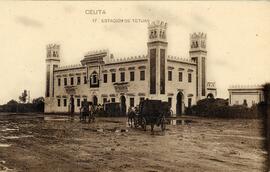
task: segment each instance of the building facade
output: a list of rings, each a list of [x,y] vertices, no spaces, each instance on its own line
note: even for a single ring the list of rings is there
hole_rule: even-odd
[[[251,107],[251,106],[259,103],[263,101],[264,101],[263,86],[259,85],[233,85],[235,86],[230,86],[229,90],[228,88],[229,96],[229,105],[246,105],[247,107]]]
[[[148,25],[148,40],[147,44],[148,50],[146,55],[124,58],[114,58],[112,54],[107,50],[93,51],[86,53],[78,65],[64,66],[60,66],[60,59],[62,58],[60,52],[60,46],[55,44],[49,44],[47,47],[47,55],[46,62],[47,66],[46,75],[45,113],[69,112],[70,96],[74,97],[75,112],[79,112],[80,105],[82,100],[86,99],[96,104],[102,104],[106,102],[120,102],[122,108],[126,108],[138,105],[141,100],[147,99],[157,99],[170,102],[174,114],[183,114],[186,107],[193,105],[200,99],[207,97],[208,91],[207,87],[206,68],[207,51],[206,48],[206,34],[202,33],[194,33],[190,35],[190,49],[189,51],[190,57],[186,59],[168,55],[167,49],[168,47],[167,36],[167,23],[160,21],[154,21]]]

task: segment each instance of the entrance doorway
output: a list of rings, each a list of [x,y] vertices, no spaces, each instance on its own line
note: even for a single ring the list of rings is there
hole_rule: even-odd
[[[121,115],[124,115],[125,117],[126,113],[126,100],[125,96],[121,96],[120,99],[120,109]]]
[[[183,112],[183,97],[184,97],[182,93],[183,92],[179,92],[177,95],[176,100],[176,115],[181,115]]]
[[[73,114],[75,110],[74,101],[73,95],[71,95],[70,98],[70,106],[69,104],[70,108],[70,113]]]
[[[93,96],[93,105],[97,105],[98,103],[98,98],[95,96]]]

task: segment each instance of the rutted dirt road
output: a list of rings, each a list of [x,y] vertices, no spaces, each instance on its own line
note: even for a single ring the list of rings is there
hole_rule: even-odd
[[[263,127],[260,120],[253,120],[241,119],[234,120],[194,118],[191,123],[175,125],[167,125],[167,130],[163,133],[156,127],[152,136],[149,127],[146,132],[139,129],[135,129],[127,127],[125,118],[97,118],[95,123],[89,124],[83,124],[79,122],[77,118],[72,123],[67,117],[61,116],[48,116],[38,115],[14,115],[0,114],[0,171],[57,171],[61,172],[74,171],[184,171],[264,171],[266,167],[266,163],[267,153],[263,146],[265,139],[261,134]]]

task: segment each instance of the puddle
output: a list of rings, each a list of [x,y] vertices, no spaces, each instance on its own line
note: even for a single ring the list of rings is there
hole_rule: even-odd
[[[187,125],[191,123],[193,123],[195,122],[191,120],[177,119],[171,119],[173,120],[169,120],[168,124],[173,125]]]
[[[128,130],[126,129],[120,129],[116,128],[110,129],[106,128],[108,129],[101,129],[103,128],[97,129],[88,128],[84,128],[82,129],[94,132],[106,132],[104,131],[111,132],[119,133],[122,132],[128,132]]]
[[[0,130],[4,132],[7,131],[18,131],[20,129],[16,128],[7,128]]]
[[[4,144],[0,143],[0,148],[3,147],[10,147],[12,145],[10,144]]]
[[[6,139],[18,139],[20,137],[16,136],[7,136],[2,138]]]
[[[68,121],[71,119],[68,117],[47,117],[49,116],[43,118],[45,119],[43,120],[48,121]]]

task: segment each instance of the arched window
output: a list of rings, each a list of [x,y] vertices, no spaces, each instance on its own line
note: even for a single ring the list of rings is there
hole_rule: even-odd
[[[98,74],[95,70],[90,76],[90,87],[98,87],[99,85]]]

